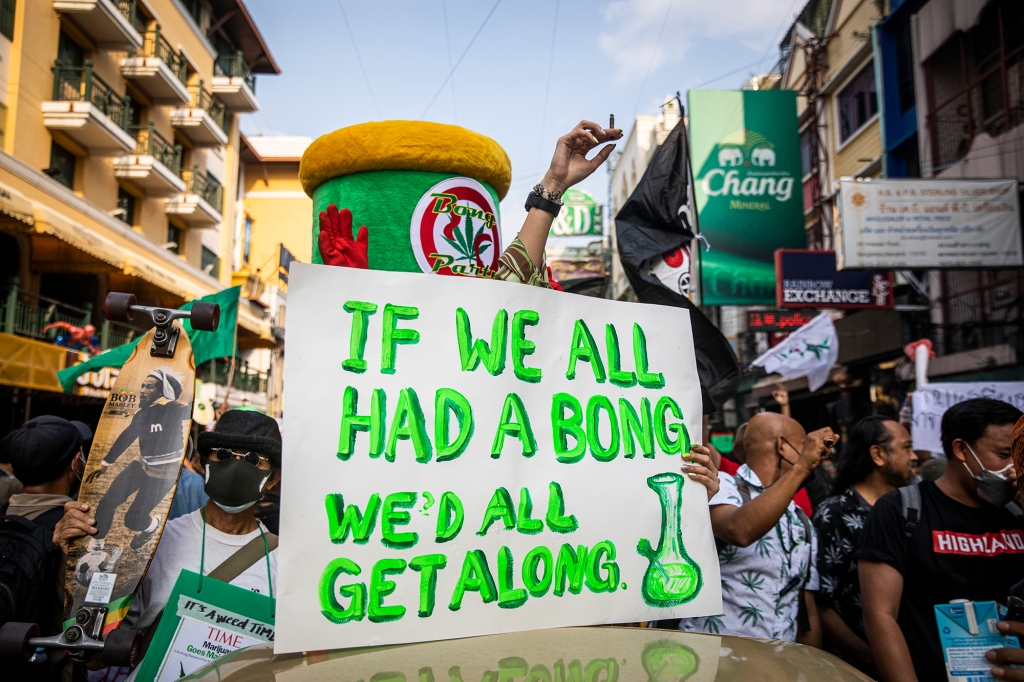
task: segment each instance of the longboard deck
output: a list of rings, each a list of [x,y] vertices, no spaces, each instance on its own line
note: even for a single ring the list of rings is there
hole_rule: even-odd
[[[118,627],[127,612],[138,584],[145,575],[160,538],[177,484],[189,435],[194,388],[195,367],[191,344],[179,321],[173,323],[179,331],[174,358],[150,356],[154,329],[142,337],[116,379],[96,430],[78,499],[90,505],[90,513],[102,525],[105,518],[111,519],[100,548],[93,537],[81,537],[70,544],[65,582],[64,628],[68,627],[83,604],[106,604],[107,610],[102,630],[104,634]],[[141,531],[153,528],[152,532],[138,548],[130,547]],[[153,376],[153,372],[176,379],[181,394],[169,400],[175,391],[174,382]],[[102,474],[90,482],[89,476],[103,468]],[[109,455],[115,459],[106,466],[102,464]]]

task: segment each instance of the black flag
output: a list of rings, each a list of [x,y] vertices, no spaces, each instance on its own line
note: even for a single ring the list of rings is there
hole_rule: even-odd
[[[680,307],[689,311],[694,340],[697,367],[701,388],[704,413],[721,409],[723,403],[734,396],[740,380],[740,368],[734,353],[725,337],[689,299],[665,287],[657,278],[641,269],[642,263],[693,241],[694,235],[689,227],[685,211],[689,195],[686,129],[682,118],[658,149],[638,185],[615,217],[618,251],[624,270],[639,300],[644,303]]]

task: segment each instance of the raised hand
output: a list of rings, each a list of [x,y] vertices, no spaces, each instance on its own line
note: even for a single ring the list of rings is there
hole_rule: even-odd
[[[364,269],[368,269],[368,235],[366,226],[361,226],[357,237],[353,240],[353,217],[348,208],[339,210],[335,204],[330,204],[326,210],[319,213],[319,227],[318,245],[323,264]]]
[[[75,501],[70,501],[64,504],[65,515],[55,526],[52,542],[59,546],[66,554],[71,541],[79,537],[96,534],[95,519],[88,514],[90,508],[88,504]]]
[[[607,146],[591,159],[587,159],[586,155],[597,146],[607,141],[621,139],[622,130],[610,128],[605,129],[590,121],[581,121],[573,130],[559,139],[547,173],[541,183],[547,190],[561,192],[588,177],[606,160],[613,150],[614,145]]]

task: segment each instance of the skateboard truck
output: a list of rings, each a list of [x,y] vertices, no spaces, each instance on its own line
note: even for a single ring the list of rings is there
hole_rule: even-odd
[[[125,629],[115,629],[102,636],[102,629],[107,611],[106,605],[85,605],[75,615],[75,623],[57,635],[40,637],[38,624],[30,623],[9,622],[0,627],[0,658],[17,658],[28,659],[37,648],[66,650],[70,659],[77,663],[85,663],[100,655],[105,665],[136,667],[141,654],[142,632]]]
[[[109,292],[105,300],[104,311],[108,320],[127,322],[131,322],[137,313],[147,315],[156,327],[154,332],[150,354],[155,357],[174,358],[180,329],[172,324],[175,319],[189,319],[193,329],[204,331],[216,331],[219,325],[220,314],[219,305],[199,301],[194,303],[191,310],[172,309],[137,305],[136,295],[117,292]]]

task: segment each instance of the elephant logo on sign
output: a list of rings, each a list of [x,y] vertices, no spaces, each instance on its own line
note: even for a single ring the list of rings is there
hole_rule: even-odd
[[[765,147],[753,149],[751,161],[754,166],[769,166],[774,167],[776,163],[776,155],[773,149]]]
[[[739,166],[743,165],[744,159],[743,153],[741,149],[737,147],[727,147],[720,149],[718,156],[718,163],[720,167],[729,166]]]

